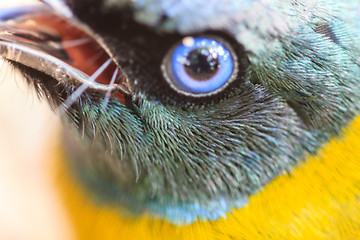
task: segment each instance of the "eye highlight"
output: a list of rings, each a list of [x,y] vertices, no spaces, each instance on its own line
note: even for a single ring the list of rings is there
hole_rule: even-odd
[[[197,97],[212,95],[224,89],[231,81],[237,73],[237,58],[234,52],[228,43],[221,39],[208,37],[185,37],[182,41],[175,45],[169,52],[165,58],[162,67],[163,73],[165,78],[173,89],[182,94]]]

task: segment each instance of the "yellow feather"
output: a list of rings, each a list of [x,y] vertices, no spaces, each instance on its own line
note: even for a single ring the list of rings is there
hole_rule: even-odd
[[[143,240],[150,239],[192,239],[197,240],[224,239],[360,239],[360,117],[357,117],[344,131],[344,137],[333,139],[321,149],[317,155],[309,157],[303,164],[295,168],[291,174],[285,174],[276,178],[261,191],[250,198],[249,204],[243,208],[234,210],[232,214],[228,214],[227,218],[216,221],[199,221],[189,225],[181,226],[176,226],[163,220],[146,215],[137,218],[122,214],[120,210],[110,206],[100,205],[93,202],[89,194],[78,184],[70,173],[60,152],[55,169],[59,173],[58,186],[64,203],[67,207],[69,216],[73,222],[74,229],[79,239],[139,239]]]

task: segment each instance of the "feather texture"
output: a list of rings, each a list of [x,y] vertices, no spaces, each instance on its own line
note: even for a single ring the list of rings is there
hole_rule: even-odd
[[[89,78],[95,83],[99,71],[115,64],[121,73],[121,89],[111,95],[91,87],[92,83],[82,85],[61,81],[49,73],[11,57],[11,48],[7,47],[2,55],[20,69],[41,95],[48,99],[54,108],[65,106],[63,118],[68,129],[65,140],[67,165],[59,168],[71,171],[65,178],[77,185],[63,191],[72,199],[69,207],[80,229],[94,221],[102,224],[109,218],[114,229],[105,230],[100,226],[94,230],[94,239],[100,238],[102,233],[129,239],[158,239],[162,238],[211,239],[298,238],[340,238],[357,236],[358,222],[358,147],[360,89],[359,80],[360,73],[359,2],[354,0],[345,3],[329,0],[308,1],[252,0],[235,1],[169,0],[79,0],[51,1],[43,1],[52,6],[60,3],[66,10],[46,9],[71,28],[79,30],[100,48],[92,52],[95,58],[106,59]],[[233,49],[236,76],[221,92],[198,97],[184,94],[168,84],[164,77],[166,57],[178,42],[189,36],[203,36],[226,40]],[[30,48],[35,46],[47,54],[52,52],[38,45],[39,40],[62,45],[66,34],[55,25],[44,24],[36,15],[34,21],[57,32],[35,38]],[[77,60],[65,47],[60,51],[71,59],[57,57],[68,65]],[[82,229],[78,231],[82,239],[86,238]],[[96,62],[91,59],[83,65]]]

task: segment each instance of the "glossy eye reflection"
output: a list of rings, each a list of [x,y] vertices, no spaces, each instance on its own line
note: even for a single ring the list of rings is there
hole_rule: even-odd
[[[230,48],[229,44],[224,41],[217,39],[202,37],[185,37],[182,41],[173,48],[165,59],[163,67],[164,74],[171,87],[177,91],[187,95],[200,96],[213,94],[218,92],[229,84],[234,75],[236,75],[237,64],[236,57],[233,50]]]

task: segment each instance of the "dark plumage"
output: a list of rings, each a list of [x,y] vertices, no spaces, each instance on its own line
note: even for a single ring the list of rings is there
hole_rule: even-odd
[[[229,0],[224,2],[193,0],[174,1],[158,0],[149,1],[69,0],[65,2],[74,14],[73,18],[83,23],[102,39],[109,53],[126,77],[128,92],[124,94],[124,103],[115,97],[107,100],[104,93],[89,89],[67,108],[64,120],[69,128],[69,155],[76,173],[84,184],[91,189],[99,200],[128,207],[138,214],[146,210],[175,222],[191,222],[198,218],[217,219],[233,208],[243,207],[251,195],[256,193],[279,174],[288,173],[309,154],[313,154],[355,116],[359,109],[359,82],[360,68],[358,60],[360,41],[357,32],[356,10],[347,9],[333,1],[318,1],[312,5],[309,1],[239,1]],[[238,71],[234,81],[219,93],[202,97],[185,96],[171,87],[164,79],[163,60],[170,49],[185,36],[213,36],[224,39],[230,43],[237,57]],[[21,69],[34,85],[57,109],[79,86],[58,81],[20,62],[13,65]]]

